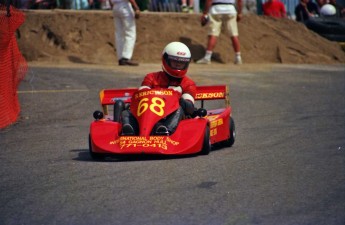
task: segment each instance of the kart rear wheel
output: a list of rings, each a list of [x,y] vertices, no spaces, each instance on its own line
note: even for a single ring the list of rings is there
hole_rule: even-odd
[[[222,141],[223,146],[227,147],[231,147],[234,144],[236,135],[235,127],[235,123],[232,117],[230,117],[229,125],[230,127],[229,126],[230,137],[226,140],[223,142]]]
[[[211,149],[210,136],[210,130],[209,126],[206,126],[205,133],[204,137],[203,142],[202,150],[201,150],[200,154],[204,155],[208,155],[209,154]]]
[[[95,154],[92,150],[91,139],[90,133],[89,136],[89,151],[90,155],[93,160],[100,161],[104,160],[104,156],[102,154],[96,153]]]

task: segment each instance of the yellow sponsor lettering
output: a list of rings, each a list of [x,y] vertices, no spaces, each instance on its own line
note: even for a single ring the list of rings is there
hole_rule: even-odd
[[[175,146],[181,144],[177,141],[175,141],[168,137],[164,136],[161,137],[157,136],[146,137],[144,136],[122,136],[117,139],[109,142],[110,145],[113,145],[118,144],[121,149],[128,148],[146,148],[151,147],[158,148],[166,150],[168,149],[168,143]]]
[[[164,90],[160,91],[155,91],[155,93],[153,94],[158,95],[173,95],[173,94],[172,90]]]
[[[216,127],[217,125],[217,120],[212,121],[210,123],[210,127],[211,129]]]
[[[173,91],[171,90],[150,90],[146,91],[143,91],[136,94],[134,96],[136,99],[139,98],[149,95],[173,95]]]
[[[221,118],[219,119],[211,121],[210,119],[210,127],[211,129],[221,125],[223,124],[223,118]]]
[[[120,140],[118,138],[117,140],[111,141],[108,143],[111,145],[119,144]]]
[[[218,118],[220,116],[218,115],[209,115],[211,116],[207,116],[207,119],[210,121],[212,121]]]
[[[151,136],[150,139],[150,140],[157,141],[161,141],[165,138],[163,137],[155,136]]]
[[[173,140],[168,137],[167,137],[166,141],[169,143],[171,143],[173,145],[179,145],[179,142]]]
[[[224,92],[214,92],[212,93],[198,93],[196,96],[197,99],[212,98],[210,99],[215,98],[224,98]]]
[[[217,135],[217,128],[213,129],[211,129],[210,132],[210,136],[214,136]]]
[[[109,144],[113,145],[118,143],[121,149],[128,148],[145,148],[152,147],[167,150],[168,146],[167,143],[171,143],[173,145],[178,145],[179,143],[167,137],[161,136],[163,137],[153,136],[149,137],[139,136],[123,136],[118,139],[113,141],[110,141]]]
[[[147,140],[145,136],[121,136],[120,138],[120,142],[121,141],[131,140],[129,141],[137,140]]]

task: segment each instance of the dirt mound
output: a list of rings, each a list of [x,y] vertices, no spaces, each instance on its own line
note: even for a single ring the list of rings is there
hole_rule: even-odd
[[[25,12],[26,20],[17,33],[19,47],[22,53],[28,61],[36,61],[60,63],[72,62],[77,63],[104,64],[117,64],[117,60],[114,45],[114,25],[111,11],[102,11],[38,10]],[[338,43],[329,41],[307,29],[304,25],[288,19],[281,20],[254,15],[245,15],[243,19],[239,24],[240,39],[242,56],[244,63],[280,63],[303,64],[322,64],[345,63],[345,54]],[[181,41],[188,45],[191,49],[193,61],[203,57],[205,51],[207,32],[206,28],[200,26],[199,19],[200,15],[196,14],[168,13],[142,13],[141,17],[137,22],[137,39],[133,59],[143,63],[159,63],[161,51],[168,42],[175,41]],[[224,31],[220,37],[214,52],[213,62],[228,63],[232,62],[234,55],[229,37]]]

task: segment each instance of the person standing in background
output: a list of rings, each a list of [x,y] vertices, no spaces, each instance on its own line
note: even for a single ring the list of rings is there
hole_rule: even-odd
[[[136,0],[136,2],[139,7],[140,11],[148,11],[149,0]]]
[[[329,0],[329,4],[333,5],[336,9],[336,17],[341,18],[345,18],[345,7],[342,7],[342,6],[338,4],[336,0]]]
[[[327,4],[327,0],[316,0],[316,4],[318,5],[319,11],[323,5]]]
[[[244,0],[244,4],[243,2],[244,8],[247,12],[248,13],[257,14],[257,1],[255,0]]]
[[[262,5],[263,13],[266,17],[267,16],[278,18],[286,18],[287,16],[285,6],[281,1],[277,0],[268,0]]]
[[[194,0],[182,0],[182,4],[181,9],[182,7],[182,12],[189,13],[187,12],[192,13],[194,12]],[[188,1],[188,6],[187,4]]]
[[[115,44],[118,60],[119,66],[138,66],[139,64],[131,60],[133,53],[136,40],[136,24],[135,19],[138,19],[140,15],[140,10],[135,0],[109,0],[109,2],[113,11],[115,30]]]
[[[226,23],[226,26],[230,34],[231,38],[232,46],[235,53],[235,57],[234,64],[242,64],[242,60],[240,50],[240,46],[237,22],[241,20],[242,14],[242,0],[206,0],[206,2],[201,19],[201,23],[204,27],[209,19],[209,30],[207,46],[205,56],[201,59],[196,62],[198,64],[210,64],[212,55],[217,42],[217,39],[221,33],[222,23]],[[237,7],[237,11],[235,7],[235,3]]]
[[[309,0],[300,0],[300,2],[295,8],[296,21],[303,22],[307,20],[312,17],[317,17],[320,15],[318,7],[315,3]]]

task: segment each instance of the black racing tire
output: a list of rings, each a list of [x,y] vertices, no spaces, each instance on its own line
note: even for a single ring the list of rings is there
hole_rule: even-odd
[[[234,143],[235,142],[236,134],[235,123],[232,117],[230,117],[229,124],[229,129],[230,135],[228,139],[222,142],[223,146],[227,147],[231,147]]]
[[[114,105],[113,120],[115,122],[119,122],[120,124],[121,120],[121,115],[123,111],[125,108],[125,103],[121,100],[117,100]]]
[[[99,153],[95,153],[92,151],[91,138],[90,133],[89,136],[89,152],[92,159],[96,161],[103,161],[105,157],[104,156],[104,155]]]
[[[203,141],[203,145],[200,153],[202,155],[207,155],[209,154],[211,150],[210,135],[210,130],[209,126],[206,126],[205,133]]]
[[[340,42],[345,42],[345,34],[340,35],[342,34],[337,35],[339,34],[322,34],[320,35],[327,39],[331,41]]]
[[[332,41],[336,41],[340,42],[344,40],[345,36],[345,20],[344,20],[340,18],[335,18],[331,17],[333,18],[316,18],[305,21],[305,24],[307,28]]]

